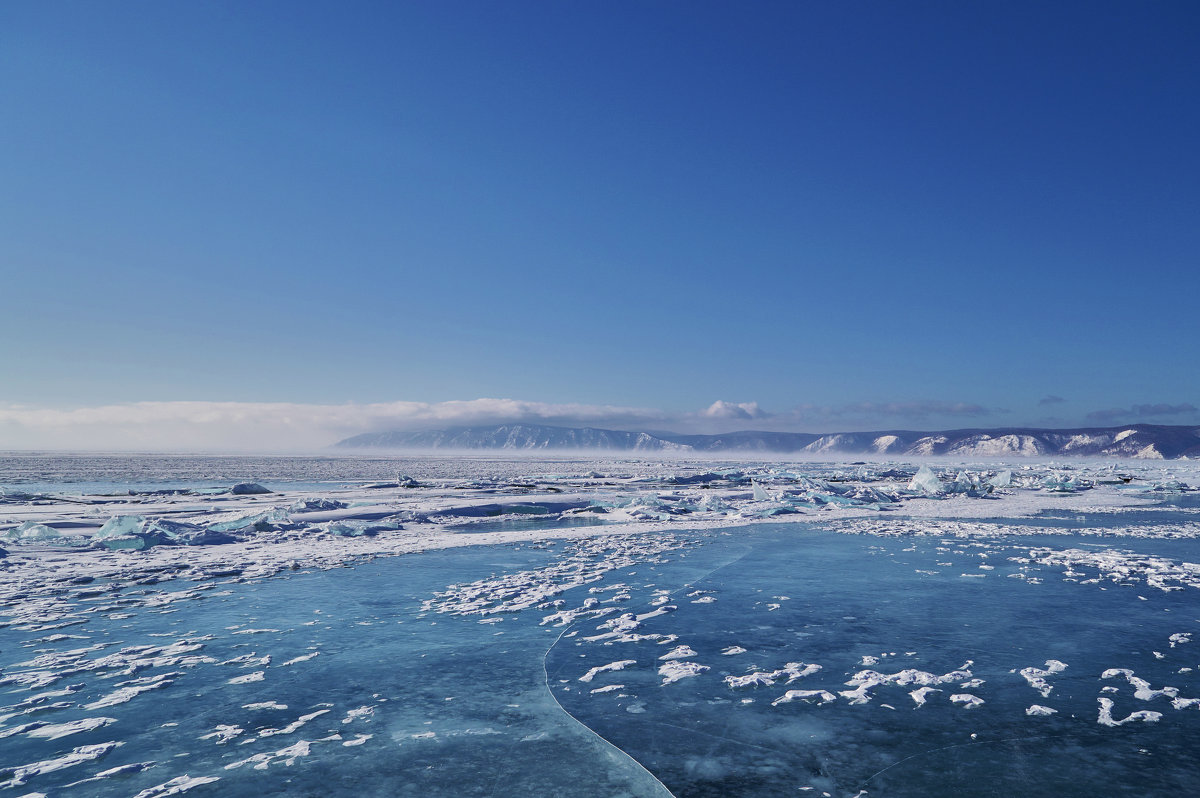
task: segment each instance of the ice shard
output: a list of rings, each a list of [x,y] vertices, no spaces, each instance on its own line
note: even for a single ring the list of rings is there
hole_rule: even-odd
[[[923,493],[928,496],[942,494],[945,488],[942,482],[928,465],[922,465],[908,485],[908,490]]]
[[[991,478],[988,482],[993,488],[1006,488],[1011,486],[1012,482],[1012,474],[1011,470],[1003,470]]]

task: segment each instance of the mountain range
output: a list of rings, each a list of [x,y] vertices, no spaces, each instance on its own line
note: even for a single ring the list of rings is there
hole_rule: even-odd
[[[521,424],[505,424],[418,431],[398,431],[362,434],[337,442],[337,448],[417,451],[450,450],[651,452],[683,454],[749,453],[810,455],[967,456],[1090,456],[1151,459],[1200,458],[1200,427],[1138,424],[1117,427],[1062,429],[1013,428],[949,430],[937,432],[905,430],[814,434],[810,433],[747,431],[701,435]]]

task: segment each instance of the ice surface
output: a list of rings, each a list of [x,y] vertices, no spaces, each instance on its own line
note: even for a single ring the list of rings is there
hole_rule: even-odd
[[[324,525],[324,531],[329,534],[338,536],[355,537],[365,535],[373,535],[385,531],[394,531],[404,528],[401,523],[393,519],[369,520],[348,519],[340,521],[330,521]]]
[[[1003,482],[993,464],[923,464],[940,485],[935,503],[910,486],[921,469],[909,464],[820,465],[746,464],[730,469],[646,463],[562,463],[551,474],[497,461],[404,466],[420,487],[367,489],[347,476],[299,487],[271,476],[272,494],[127,491],[4,504],[0,535],[42,539],[16,545],[0,566],[0,682],[11,694],[0,709],[0,782],[24,772],[29,787],[54,796],[76,782],[97,796],[166,795],[174,788],[232,796],[257,795],[284,785],[315,794],[360,779],[359,794],[381,794],[398,783],[430,796],[462,794],[464,785],[502,785],[497,794],[589,794],[582,785],[610,794],[679,794],[821,794],[970,794],[968,772],[1010,795],[1103,794],[1108,784],[1135,785],[1145,794],[1186,794],[1187,744],[1200,730],[1200,688],[1189,652],[1200,570],[1196,466],[1183,463],[1132,466],[1128,483],[1104,465],[1022,463]],[[519,508],[540,508],[538,526],[460,535],[450,527]],[[72,546],[62,540],[140,539],[149,545],[131,551]],[[374,535],[331,535],[329,524],[363,529],[391,524]],[[126,743],[93,758],[82,744]],[[130,525],[99,533],[109,518],[141,519]],[[569,526],[574,517],[605,519],[605,526]],[[1129,755],[1131,737],[1154,756]],[[589,773],[573,783],[550,772]]]

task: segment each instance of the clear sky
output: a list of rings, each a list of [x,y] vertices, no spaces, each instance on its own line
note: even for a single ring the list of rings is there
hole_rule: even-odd
[[[253,445],[317,445],[368,429],[511,418],[671,429],[768,428],[818,430],[1200,422],[1200,4],[1192,2],[457,2],[75,2],[13,0],[0,4],[0,447],[115,445],[104,430],[144,445],[222,444],[198,431],[289,416],[293,437],[252,439]]]

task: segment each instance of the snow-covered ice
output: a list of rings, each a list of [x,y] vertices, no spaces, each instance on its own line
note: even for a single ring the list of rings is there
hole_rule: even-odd
[[[237,461],[239,473],[212,477],[215,460],[161,461],[163,488],[98,477],[109,460],[36,460],[90,480],[0,484],[0,687],[1,786],[54,795],[74,784],[96,796],[250,795],[291,781],[313,791],[329,768],[381,785],[403,777],[424,779],[429,795],[455,794],[453,779],[436,772],[442,761],[459,762],[461,778],[516,794],[547,761],[591,774],[584,780],[554,780],[556,793],[584,794],[601,782],[614,794],[763,794],[782,788],[771,772],[831,794],[880,793],[922,775],[910,764],[952,750],[1014,794],[1038,795],[1039,785],[995,766],[983,743],[1054,731],[1064,751],[1096,732],[1156,752],[1154,776],[1135,758],[1105,758],[1104,742],[1089,761],[1094,772],[1127,784],[1170,777],[1184,742],[1200,731],[1200,686],[1193,649],[1200,595],[1200,468],[1191,462],[849,463],[456,459],[301,461],[310,472],[277,479],[270,460]],[[195,469],[182,481],[169,472],[175,466]],[[1123,637],[1101,633],[1120,620]]]

